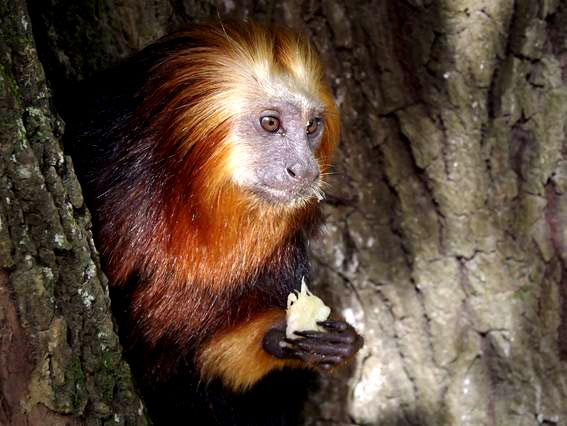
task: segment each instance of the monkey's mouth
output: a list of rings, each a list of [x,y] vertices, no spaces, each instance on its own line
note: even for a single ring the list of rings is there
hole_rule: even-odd
[[[264,184],[256,187],[254,192],[256,196],[266,202],[273,204],[282,205],[280,204],[289,205],[303,203],[311,199],[316,199],[320,201],[324,198],[324,194],[318,182],[311,183],[313,184],[298,187],[280,188]]]

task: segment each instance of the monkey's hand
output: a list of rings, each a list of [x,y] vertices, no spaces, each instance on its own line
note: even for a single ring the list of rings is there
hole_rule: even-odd
[[[263,339],[263,347],[266,352],[278,358],[300,360],[310,366],[323,370],[329,370],[350,359],[363,346],[363,338],[348,323],[341,321],[328,320],[318,323],[325,331],[295,331],[298,338],[290,339],[286,338],[285,323],[270,329]]]

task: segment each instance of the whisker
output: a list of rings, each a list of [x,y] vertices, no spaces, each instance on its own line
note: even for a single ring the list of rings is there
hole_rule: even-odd
[[[321,186],[325,182],[321,182],[321,181],[316,185],[315,185],[310,188],[313,195],[317,198],[318,202],[319,202],[325,199],[325,194]]]

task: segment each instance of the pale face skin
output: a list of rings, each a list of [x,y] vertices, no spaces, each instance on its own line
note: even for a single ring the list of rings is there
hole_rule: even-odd
[[[281,99],[258,101],[251,105],[247,113],[242,115],[235,130],[235,138],[244,163],[234,171],[233,180],[241,187],[255,194],[260,200],[273,204],[288,205],[307,200],[312,197],[320,197],[320,168],[315,153],[320,144],[323,131],[323,121],[321,108],[303,103],[299,103]]]

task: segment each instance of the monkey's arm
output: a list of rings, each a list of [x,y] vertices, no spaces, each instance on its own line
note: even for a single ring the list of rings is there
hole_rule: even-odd
[[[285,310],[273,309],[259,314],[235,326],[217,333],[205,343],[204,348],[198,353],[197,360],[203,379],[220,378],[226,386],[236,391],[243,391],[249,388],[271,371],[286,367],[311,367],[328,370],[351,358],[362,345],[362,339],[350,325],[343,321],[325,321],[320,324],[326,331],[314,331],[296,332],[298,339],[288,340],[285,336]]]
[[[206,342],[197,356],[197,362],[202,376],[205,380],[213,378],[220,378],[225,385],[236,391],[245,391],[272,370],[283,368],[285,366],[300,367],[304,364],[300,360],[276,358],[264,350],[262,344],[264,337],[274,326],[285,322],[285,311],[278,309],[273,309],[258,314],[235,326],[218,332]]]

